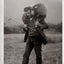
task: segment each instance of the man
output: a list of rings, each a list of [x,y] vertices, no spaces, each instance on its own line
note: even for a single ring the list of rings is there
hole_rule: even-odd
[[[40,32],[41,31],[47,28],[47,25],[45,25],[44,20],[46,15],[41,15],[38,13],[35,14],[35,12],[34,8],[35,10],[34,6],[31,10],[31,15],[29,16],[31,16],[28,22],[27,26],[29,31],[28,36],[27,42],[26,45],[26,49],[23,57],[23,61],[22,64],[28,64],[30,54],[33,48],[34,48],[36,55],[36,64],[42,64],[42,60],[41,51],[41,47],[43,40],[42,41],[41,36],[42,36]],[[41,30],[39,30],[40,28]],[[42,33],[43,33],[43,32],[42,31]]]

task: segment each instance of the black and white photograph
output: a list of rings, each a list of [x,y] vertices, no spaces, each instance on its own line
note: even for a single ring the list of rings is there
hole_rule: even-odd
[[[4,0],[4,21],[3,26],[4,24],[4,30],[3,28],[4,32],[4,64],[62,64],[62,0]]]

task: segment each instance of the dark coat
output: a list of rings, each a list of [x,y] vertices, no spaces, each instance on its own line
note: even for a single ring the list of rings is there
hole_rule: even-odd
[[[43,17],[39,17],[38,19],[40,24],[40,26],[36,28],[37,31],[40,36],[40,38],[44,45],[45,44],[47,43],[47,39],[44,33],[43,34],[43,30],[48,28],[48,26],[43,19]],[[23,16],[23,20],[24,24],[27,24],[28,25],[30,21],[30,17],[29,19],[25,13]],[[25,33],[24,42],[26,42],[28,36],[29,30],[29,28]]]

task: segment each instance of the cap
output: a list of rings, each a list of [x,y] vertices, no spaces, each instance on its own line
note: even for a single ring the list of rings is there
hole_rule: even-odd
[[[33,8],[29,6],[24,8],[24,12],[28,12],[27,11],[32,9]]]

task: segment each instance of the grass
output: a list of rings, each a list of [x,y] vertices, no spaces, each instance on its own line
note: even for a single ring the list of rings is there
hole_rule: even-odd
[[[4,44],[4,63],[7,64],[22,64],[23,55],[25,50],[26,43],[23,42],[23,40],[24,34],[5,34],[4,39],[5,43]],[[62,47],[61,38],[61,34],[46,34],[47,38],[48,36],[48,42],[50,42],[46,45],[42,45],[42,60],[44,64],[62,64],[62,51],[61,53]],[[29,63],[30,64],[36,64],[36,56],[34,50],[33,50],[30,56]]]

